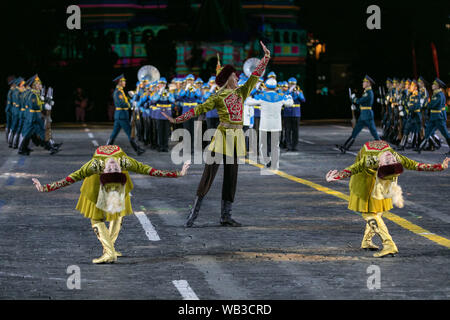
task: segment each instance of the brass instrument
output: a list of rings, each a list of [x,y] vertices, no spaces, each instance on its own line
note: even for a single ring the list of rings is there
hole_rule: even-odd
[[[137,76],[138,80],[142,82],[142,81],[146,80],[150,82],[151,83],[160,79],[160,74],[159,70],[155,67],[151,65],[143,65],[138,71]],[[131,138],[135,139],[136,133],[136,123],[141,120],[140,119],[139,110],[136,110],[136,108],[132,108],[131,127]]]
[[[249,58],[244,62],[243,69],[245,75],[249,78],[257,66],[260,60],[261,59],[255,58]],[[265,73],[265,69],[262,75],[263,77]]]

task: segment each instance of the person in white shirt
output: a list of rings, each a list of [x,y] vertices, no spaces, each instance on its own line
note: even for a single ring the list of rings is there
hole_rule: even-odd
[[[287,94],[276,93],[277,81],[273,78],[269,78],[265,83],[267,90],[257,95],[253,98],[248,98],[246,102],[249,105],[261,105],[261,117],[259,129],[260,139],[259,145],[262,161],[266,166],[273,170],[278,170],[279,166],[279,160],[280,150],[279,146],[280,138],[280,133],[282,129],[282,122],[281,111],[284,105],[289,107],[293,105],[293,100],[291,96]],[[270,138],[270,144],[267,142]]]

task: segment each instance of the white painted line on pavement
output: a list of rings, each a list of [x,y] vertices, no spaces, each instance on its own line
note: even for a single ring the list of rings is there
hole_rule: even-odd
[[[96,147],[100,146],[99,145],[97,141],[96,140],[92,140],[93,145]]]
[[[175,288],[176,287],[183,298],[183,300],[199,300],[199,299],[186,280],[175,280],[171,282],[174,284]]]
[[[307,140],[301,139],[299,137],[298,141],[313,145],[316,143]]]
[[[147,236],[150,241],[159,241],[161,240],[157,232],[150,221],[146,215],[143,211],[137,211],[139,212],[134,212],[134,213],[140,222],[145,231],[145,232]]]
[[[89,132],[90,131],[89,128],[85,128],[84,130],[85,132]]]
[[[93,135],[90,131],[88,134],[89,138],[91,138],[91,139],[95,137]]]

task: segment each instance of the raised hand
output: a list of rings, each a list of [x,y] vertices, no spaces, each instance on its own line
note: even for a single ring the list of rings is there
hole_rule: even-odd
[[[38,179],[34,178],[32,178],[33,183],[38,191],[41,192],[43,192],[43,188],[41,184]]]
[[[270,59],[270,49],[269,51],[265,45],[264,45],[262,41],[260,41],[260,43],[263,49],[265,56],[269,57]]]
[[[189,160],[187,160],[183,165],[181,172],[181,176],[185,176],[191,164],[191,161]]]

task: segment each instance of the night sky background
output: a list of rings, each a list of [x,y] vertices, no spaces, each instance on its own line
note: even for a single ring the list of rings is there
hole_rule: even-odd
[[[303,109],[303,118],[346,118],[350,111],[347,94],[348,86],[360,90],[362,77],[367,73],[379,84],[384,82],[387,77],[414,78],[412,52],[414,47],[416,58],[417,72],[430,82],[436,77],[432,56],[431,43],[435,43],[439,60],[440,78],[450,84],[450,30],[445,28],[450,22],[450,0],[408,1],[403,0],[387,1],[336,1],[300,0],[295,2],[300,6],[298,24],[326,45],[326,52],[318,61],[312,57],[307,59],[307,71],[304,87],[307,103]],[[90,88],[91,99],[101,106],[109,99],[109,91],[113,84],[110,79],[121,70],[111,68],[115,58],[107,49],[100,46],[77,64],[64,67],[55,65],[52,50],[59,34],[66,31],[66,7],[77,2],[62,0],[42,0],[38,1],[2,1],[0,5],[1,21],[2,56],[0,72],[0,94],[4,102],[6,98],[8,76],[19,75],[28,78],[37,72],[45,83],[55,88],[56,105],[53,113],[55,121],[74,121],[70,104],[71,95],[76,86],[85,85]],[[175,22],[191,19],[190,27],[195,29],[195,17],[192,12],[183,10],[179,1],[170,1],[166,14],[167,22],[171,26],[163,38],[154,39],[152,46],[163,53],[152,60],[164,70],[174,57],[172,44],[181,37],[201,40],[203,35]],[[329,88],[331,94],[327,97],[319,97],[315,92],[320,85],[316,77],[321,74],[331,77],[329,65],[340,64],[348,66],[348,74],[339,84]],[[381,7],[381,30],[369,30],[366,26],[367,15],[366,8],[373,3]],[[103,111],[99,109],[88,121],[104,121]],[[252,35],[258,37],[257,31],[248,26]],[[0,122],[4,122],[4,112],[0,112]],[[129,82],[130,88],[134,85],[134,80]]]

